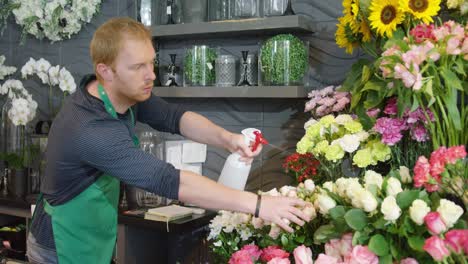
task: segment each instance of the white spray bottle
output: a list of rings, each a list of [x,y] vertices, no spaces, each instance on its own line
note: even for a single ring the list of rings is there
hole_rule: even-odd
[[[249,173],[251,168],[251,164],[246,164],[245,162],[238,160],[242,157],[239,153],[235,152],[235,153],[230,154],[226,161],[219,177],[218,182],[219,183],[232,188],[240,190],[244,190]],[[243,130],[242,131],[246,144],[250,145],[251,141],[253,143],[250,150],[254,151],[257,149],[260,144],[268,144],[267,140],[263,138],[260,130],[253,128],[248,128]]]

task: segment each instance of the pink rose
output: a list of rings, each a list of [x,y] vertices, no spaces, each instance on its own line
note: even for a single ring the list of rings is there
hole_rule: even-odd
[[[352,243],[353,234],[352,233],[348,233],[344,235],[343,235],[341,239],[340,254],[344,257],[346,257],[351,254],[353,248]]]
[[[296,247],[293,252],[294,258],[296,264],[311,264],[313,263],[312,258],[312,252],[310,248],[306,247],[303,245]]]
[[[254,264],[254,261],[248,251],[243,250],[239,250],[233,254],[232,255],[228,263],[231,264]]]
[[[249,253],[251,257],[253,257],[254,260],[258,260],[262,252],[258,247],[258,246],[251,244],[243,246],[241,250],[245,251]]]
[[[341,258],[341,254],[340,250],[341,246],[341,241],[338,239],[332,239],[327,243],[325,245],[325,254],[328,256],[336,258],[340,260]]]
[[[374,253],[369,250],[367,246],[364,246],[358,245],[353,248],[351,255],[349,257],[349,264],[376,264],[380,263],[378,258]]]
[[[449,247],[451,249],[455,252],[457,253],[461,253],[463,249],[463,246],[468,244],[468,230],[464,229],[466,230],[452,230],[448,231],[445,235],[445,242]]]
[[[447,229],[446,225],[441,218],[439,213],[437,212],[430,212],[424,217],[424,221],[430,233],[434,235],[437,235],[443,232]]]
[[[323,254],[319,254],[319,255],[315,262],[313,263],[318,264],[337,264],[339,260],[337,258]]]
[[[278,258],[273,258],[273,259],[267,262],[267,264],[290,264],[290,260],[287,258],[280,258],[276,257]]]
[[[406,259],[402,259],[400,262],[400,264],[419,264],[418,261],[412,258],[404,258]]]
[[[446,246],[444,241],[440,238],[437,236],[433,236],[427,239],[426,240],[423,249],[427,252],[432,256],[434,260],[439,261],[441,261],[446,257],[450,255],[450,253]]]
[[[274,258],[287,258],[289,257],[289,253],[285,251],[278,246],[270,246],[262,250],[263,251],[261,257],[260,257],[262,261],[267,262],[273,259]]]

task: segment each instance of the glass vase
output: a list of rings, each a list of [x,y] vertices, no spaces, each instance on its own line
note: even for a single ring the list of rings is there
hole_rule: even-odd
[[[232,18],[231,11],[231,0],[209,0],[209,20],[212,21],[217,21],[228,20]]]
[[[288,2],[287,0],[263,0],[263,10],[264,16],[282,16],[286,9]]]
[[[308,56],[308,45],[298,38],[290,34],[281,34],[267,40],[262,46],[260,52],[260,65],[262,85],[282,86],[299,85],[303,85],[308,68],[309,63]]]
[[[260,17],[260,1],[256,0],[235,0],[231,1],[231,7],[232,17],[235,19],[243,19],[247,18]]]
[[[215,61],[217,57],[217,53],[216,49],[210,47],[205,45],[195,45],[186,50],[184,61],[184,86],[211,86],[214,84],[216,75],[215,70]]]
[[[207,21],[207,11],[208,7],[207,0],[184,0],[183,3],[183,19],[184,23],[197,23]]]

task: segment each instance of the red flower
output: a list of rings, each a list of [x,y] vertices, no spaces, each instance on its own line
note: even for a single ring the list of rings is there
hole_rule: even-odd
[[[445,147],[441,147],[435,151],[431,153],[430,162],[431,167],[430,170],[431,175],[436,176],[434,175],[439,175],[445,170],[446,158],[447,149]]]
[[[464,146],[462,145],[460,146],[456,146],[448,148],[445,154],[445,161],[450,164],[455,164],[458,159],[462,159],[466,157],[467,154]]]
[[[435,40],[435,36],[433,34],[434,25],[419,24],[410,31],[410,34],[415,38],[415,42],[418,43],[420,43],[427,39],[431,40]]]
[[[289,253],[285,251],[278,246],[270,246],[264,249],[263,248],[263,252],[260,258],[261,258],[262,261],[267,262],[275,258],[287,258],[289,257]]]
[[[313,154],[309,153],[303,154],[295,153],[286,157],[284,162],[282,166],[285,170],[286,173],[290,173],[299,183],[304,181],[312,176],[317,175],[317,169],[320,164],[319,160],[316,160]]]

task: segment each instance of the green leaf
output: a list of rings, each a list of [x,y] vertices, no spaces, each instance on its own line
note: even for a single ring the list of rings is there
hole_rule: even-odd
[[[347,224],[353,229],[359,231],[364,229],[364,228],[367,224],[367,217],[364,211],[360,209],[350,209],[345,215],[345,219]]]
[[[382,217],[381,216],[378,220],[373,223],[373,226],[377,229],[383,229],[385,228],[385,224],[388,222]]]
[[[457,105],[457,91],[456,91],[454,86],[450,86],[452,87],[446,87],[447,91],[447,92],[446,96],[442,98],[444,101],[447,107],[448,112],[447,115],[448,115],[450,120],[454,127],[457,131],[461,131],[461,120]]]
[[[379,259],[379,264],[390,264],[394,263],[392,261],[392,256],[390,255],[386,255],[384,256],[380,256]]]
[[[314,233],[314,243],[317,244],[322,244],[328,242],[330,239],[335,238],[339,238],[340,236],[340,234],[336,232],[334,226],[332,225],[321,225]]]
[[[448,89],[452,87],[453,87],[461,91],[463,91],[463,86],[462,88],[461,82],[457,75],[452,71],[444,67],[440,72],[445,81],[445,88]]]
[[[370,184],[367,188],[368,191],[372,193],[374,197],[378,197],[378,193],[379,189],[377,185],[373,184]]]
[[[410,247],[412,249],[419,252],[423,252],[424,251],[423,248],[425,242],[424,238],[421,237],[412,236],[408,237],[408,240],[407,240]]]
[[[346,212],[344,206],[337,206],[329,210],[329,213],[332,219],[336,220],[343,219]]]
[[[406,190],[397,194],[396,200],[399,207],[403,210],[404,210],[410,207],[414,200],[418,198],[419,196],[419,190]]]
[[[295,239],[295,241],[301,244],[303,244],[305,240],[306,237],[303,235],[299,236],[298,235]]]
[[[389,254],[389,246],[384,236],[380,234],[375,234],[377,235],[372,236],[369,242],[369,249],[377,255],[380,256],[385,256]]]
[[[281,237],[281,242],[284,247],[288,246],[289,241],[286,235],[284,233]]]

